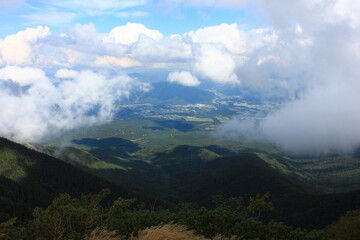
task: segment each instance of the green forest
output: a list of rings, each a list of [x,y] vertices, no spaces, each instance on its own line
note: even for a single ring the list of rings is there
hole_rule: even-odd
[[[245,199],[240,197],[227,199],[221,196],[213,196],[214,207],[210,209],[189,203],[178,204],[176,211],[155,209],[155,205],[149,209],[144,203],[133,198],[129,199],[119,198],[112,202],[106,201],[110,191],[106,189],[97,194],[85,194],[78,198],[74,198],[67,194],[62,194],[55,198],[50,205],[44,208],[35,208],[30,218],[22,221],[14,218],[0,224],[0,240],[27,240],[31,239],[42,240],[58,240],[133,239],[232,239],[294,240],[309,239],[331,240],[340,239],[357,239],[360,234],[359,224],[360,220],[360,211],[350,211],[332,224],[322,229],[309,231],[291,227],[281,222],[270,220],[265,220],[268,213],[273,211],[274,207],[271,201],[270,194],[259,195]]]

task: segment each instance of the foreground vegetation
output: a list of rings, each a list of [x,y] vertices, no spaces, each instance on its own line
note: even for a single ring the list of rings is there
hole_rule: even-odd
[[[79,198],[74,198],[67,194],[62,194],[53,200],[47,208],[35,208],[31,219],[24,221],[18,221],[14,218],[0,224],[0,240],[7,240],[77,240],[84,239],[88,240],[147,239],[234,239],[275,239],[279,240],[324,239],[356,239],[360,234],[360,211],[350,211],[337,222],[321,230],[309,231],[289,227],[280,222],[270,221],[264,221],[264,216],[273,210],[273,205],[269,200],[269,194],[253,196],[246,201],[241,197],[224,199],[220,196],[213,197],[216,207],[209,209],[191,204],[181,204],[176,211],[145,209],[145,205],[135,199],[127,199],[119,198],[115,201],[110,203],[106,201],[106,196],[110,193],[107,189],[97,194],[89,194],[83,195]]]

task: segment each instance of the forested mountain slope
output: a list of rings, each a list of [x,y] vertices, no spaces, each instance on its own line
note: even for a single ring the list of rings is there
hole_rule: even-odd
[[[331,194],[325,194],[317,191],[307,184],[301,183],[275,170],[266,162],[255,154],[250,152],[230,156],[222,157],[209,161],[197,166],[193,164],[191,168],[186,168],[177,163],[176,169],[171,167],[169,163],[164,167],[169,171],[170,181],[170,188],[178,194],[178,197],[184,201],[191,201],[200,203],[200,205],[211,205],[212,196],[217,195],[221,195],[225,197],[243,197],[245,200],[252,196],[269,192],[275,207],[271,217],[285,222],[291,225],[312,228],[318,228],[329,224],[347,211],[360,208],[360,191]],[[180,168],[180,172],[175,170]]]
[[[270,163],[259,157],[256,153],[248,152],[233,154],[215,146],[204,147],[182,146],[175,146],[167,150],[153,155],[152,159],[148,162],[134,160],[111,162],[118,167],[111,169],[93,168],[85,163],[76,162],[77,167],[56,158],[37,152],[26,147],[1,138],[0,143],[0,190],[1,216],[5,219],[14,216],[26,217],[35,206],[45,206],[60,193],[66,192],[78,197],[82,193],[98,192],[105,188],[111,188],[113,199],[119,196],[128,197],[135,197],[160,206],[164,200],[173,204],[184,202],[192,202],[211,207],[213,195],[222,195],[226,198],[233,197],[243,197],[246,201],[252,196],[269,192],[275,209],[268,217],[283,221],[290,225],[311,228],[318,228],[329,224],[347,211],[360,208],[360,191],[332,194],[326,194],[319,192],[307,184],[276,170]],[[91,158],[92,154],[79,151],[92,165],[95,160]],[[106,180],[93,176],[95,172]],[[124,188],[136,190],[136,195]],[[142,197],[152,192],[150,198]],[[146,186],[147,191],[140,191],[145,188],[139,185]],[[91,173],[84,172],[87,168]]]
[[[63,161],[39,152],[35,151],[24,146],[0,137],[0,217],[0,221],[14,216],[23,217],[31,213],[34,207],[39,206],[45,206],[49,204],[53,198],[62,193],[66,192],[76,196],[86,193],[96,193],[105,188],[111,189],[113,199],[119,196],[130,197],[135,195],[110,183],[86,172]]]

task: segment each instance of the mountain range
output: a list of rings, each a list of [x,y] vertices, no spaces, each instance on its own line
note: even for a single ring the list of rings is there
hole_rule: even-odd
[[[227,198],[232,197],[241,197],[245,200],[252,196],[269,192],[275,208],[269,218],[283,221],[288,224],[312,229],[322,227],[329,224],[349,210],[360,208],[360,191],[328,194],[321,192],[307,183],[291,177],[277,170],[257,153],[252,152],[234,153],[216,146],[198,147],[182,145],[169,148],[155,154],[149,162],[139,161],[124,161],[122,167],[115,162],[111,163],[101,160],[91,153],[72,149],[64,150],[63,161],[6,139],[0,138],[0,195],[2,220],[15,216],[24,218],[29,215],[32,209],[37,206],[45,206],[58,194],[65,192],[78,196],[84,193],[96,193],[105,188],[111,189],[113,199],[120,196],[126,198],[135,197],[150,204],[155,203],[160,206],[174,208],[178,202],[193,202],[203,206],[212,207],[212,198],[216,195],[221,195]],[[76,163],[65,157],[72,154],[82,155],[82,159],[87,159],[87,163],[80,159]],[[98,166],[97,170],[90,166]]]

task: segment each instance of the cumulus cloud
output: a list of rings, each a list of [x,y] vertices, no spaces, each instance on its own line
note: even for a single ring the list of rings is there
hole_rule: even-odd
[[[129,23],[124,26],[120,26],[113,28],[109,34],[110,38],[114,39],[115,43],[127,44],[131,44],[137,41],[141,35],[144,35],[152,39],[157,40],[161,39],[164,36],[157,30],[151,30],[147,28],[142,24],[136,23]]]
[[[191,87],[200,85],[200,81],[189,72],[186,72],[182,71],[184,72],[171,72],[168,76],[168,81],[178,83],[185,86],[191,86]]]
[[[113,76],[98,73],[88,70],[82,70],[74,78],[54,84],[49,81],[36,82],[31,85],[25,91],[19,84],[6,80],[0,80],[0,103],[2,107],[0,118],[0,135],[20,141],[36,141],[42,138],[59,132],[81,127],[104,123],[112,119],[115,103],[128,96],[132,89],[145,90],[146,86],[123,74]]]
[[[359,20],[354,17],[359,3],[347,4],[341,1],[330,2],[319,0],[315,1],[298,2],[294,5],[286,1],[271,2],[265,1],[260,1],[268,12],[273,21],[273,27],[277,34],[277,40],[271,45],[266,45],[253,51],[244,65],[239,68],[239,76],[246,81],[257,82],[257,86],[266,86],[262,89],[268,93],[273,91],[274,82],[278,84],[283,83],[282,87],[288,92],[296,93],[279,111],[270,114],[263,119],[255,121],[248,120],[244,121],[234,120],[220,127],[217,133],[225,135],[230,132],[235,137],[269,141],[287,151],[298,153],[325,153],[331,151],[350,152],[360,146],[359,103],[360,72],[358,67],[360,63],[358,38],[360,37]]]
[[[202,77],[210,80],[216,83],[224,84],[228,83],[233,84],[239,84],[240,82],[236,74],[236,64],[233,58],[230,53],[218,46],[211,44],[203,44],[199,45],[195,43],[193,47],[194,55],[194,64],[193,62],[194,71]]]
[[[216,82],[229,83],[239,82],[235,70],[244,63],[250,53],[271,41],[265,39],[275,39],[271,31],[261,30],[244,32],[235,24],[230,25],[226,24],[201,29],[180,35],[165,36],[158,31],[149,29],[142,24],[128,23],[128,24],[116,27],[108,33],[98,33],[93,24],[79,25],[66,29],[65,33],[57,34],[51,33],[49,28],[45,27],[30,28],[0,40],[0,65],[10,64],[34,66],[41,68],[59,67],[63,68],[84,67],[111,67],[118,66],[126,68],[137,66],[142,66],[146,68],[167,68],[171,71],[179,68],[196,73],[199,77]],[[12,55],[14,47],[18,53]],[[221,72],[220,65],[226,66]]]
[[[179,67],[179,65],[188,63],[191,61],[192,57],[191,41],[188,41],[189,38],[178,35],[171,35],[171,36],[160,38],[162,39],[157,40],[147,37],[140,37],[137,42],[132,45],[129,52],[132,56],[142,62],[146,63],[150,66],[153,64],[162,64],[171,66],[171,65]]]
[[[119,57],[109,56],[99,56],[97,57],[96,58],[95,65],[98,66],[119,66],[125,68],[140,66],[143,64],[140,62],[127,57],[117,58]]]
[[[79,72],[74,70],[64,69],[60,69],[56,71],[55,76],[56,78],[61,79],[72,79],[76,78],[79,74]]]
[[[248,50],[247,47],[246,33],[239,28],[237,24],[222,24],[220,25],[207,27],[194,31],[190,31],[188,34],[194,42],[201,43],[213,43],[222,44],[230,51],[236,53],[242,53]]]
[[[49,80],[45,75],[44,71],[40,69],[36,68],[26,67],[22,68],[17,66],[7,66],[5,67],[0,69],[0,80],[10,80],[14,82],[19,84],[21,86],[26,86],[31,85],[35,83],[49,81]]]
[[[32,62],[31,55],[34,48],[35,42],[36,44],[39,39],[43,39],[50,35],[50,28],[40,26],[36,28],[28,28],[13,35],[7,36],[4,40],[0,41],[0,55],[4,64],[8,64],[21,65],[29,64]]]

